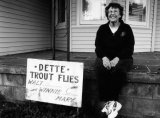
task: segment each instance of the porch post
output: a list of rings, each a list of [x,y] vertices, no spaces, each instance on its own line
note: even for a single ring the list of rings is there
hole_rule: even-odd
[[[157,3],[158,5],[157,0],[154,0],[154,13],[153,24],[152,35],[151,48],[151,52],[154,52],[155,50],[155,39],[156,37],[155,38],[156,32],[156,27],[157,23],[156,25],[157,19]]]
[[[67,61],[70,61],[70,0],[67,0]]]
[[[51,17],[51,33],[52,47],[52,59],[55,60],[55,0],[52,0],[52,4]]]

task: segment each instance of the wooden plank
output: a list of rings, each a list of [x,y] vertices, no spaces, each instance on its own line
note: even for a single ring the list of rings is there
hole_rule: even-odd
[[[96,50],[94,49],[82,48],[84,49],[73,49],[72,52],[94,52]]]
[[[42,30],[46,30],[50,31],[50,27],[43,27],[43,24],[42,27],[40,23],[39,26],[28,25],[24,24],[20,24],[12,23],[0,22],[0,27],[5,27],[12,28],[16,28],[29,29],[33,29]]]
[[[33,45],[27,46],[29,45],[25,46],[21,46],[15,47],[10,47],[0,48],[0,52],[7,52],[5,53],[10,52],[14,52],[22,50],[27,50],[25,51],[30,50],[41,49],[39,48],[44,49],[48,49],[51,47],[48,45]]]
[[[42,19],[38,19],[40,20],[36,22],[34,20],[30,21],[32,20],[28,20],[22,17],[18,18],[20,17],[16,18],[18,17],[15,18],[15,16],[13,17],[9,16],[11,17],[7,16],[7,17],[3,15],[1,15],[1,14],[5,14],[3,13],[0,14],[0,18],[1,16],[0,21],[1,22],[12,23],[21,24],[28,25],[39,26],[46,27],[50,27],[49,23],[48,22],[44,22],[44,20],[41,22]]]
[[[32,41],[35,42],[35,41],[40,42],[42,41],[51,42],[50,37],[49,38],[47,37],[34,37],[36,38],[30,37],[20,37],[22,38],[12,37],[8,38],[6,37],[2,37],[4,38],[0,38],[0,43],[4,43],[5,41],[5,43],[9,42],[7,43],[12,42],[10,43],[17,42],[28,42],[32,43]]]
[[[7,55],[15,54],[20,53],[25,53],[29,52],[38,51],[50,49],[51,48],[46,47],[48,48],[45,47],[45,48],[40,47],[42,48],[30,49],[25,50],[27,49],[22,50],[12,51],[4,52],[0,52],[0,56]]]
[[[40,33],[50,35],[49,31],[45,30],[40,30],[32,29],[20,28],[16,28],[4,27],[0,27],[0,32],[3,33],[7,32],[20,33]]]
[[[50,42],[48,41],[39,41],[41,42],[37,41],[39,42],[35,41],[31,41],[33,42],[9,42],[5,43],[7,42],[1,43],[0,44],[0,48],[2,48],[7,47],[5,48],[10,47],[8,48],[13,47],[18,47],[23,46],[21,47],[26,46],[31,46],[35,45],[33,46],[38,45],[50,45]]]
[[[0,12],[0,17],[2,17],[10,19],[15,19],[25,21],[37,23],[48,24],[46,23],[45,22],[45,21],[49,21],[49,19],[44,20],[40,18],[36,17],[30,17],[28,16],[15,14],[7,12],[1,11]]]
[[[20,37],[18,38],[25,37],[49,37],[47,38],[51,37],[51,35],[39,33],[14,33],[10,32],[2,33],[0,31],[0,38],[4,37],[2,38],[7,37],[11,37],[9,38],[14,37]]]
[[[155,42],[155,46],[154,44],[155,50],[156,51],[160,51],[160,13],[159,15],[160,9],[160,0],[158,0],[157,11],[157,15],[156,28],[156,35],[155,38],[156,36]]]

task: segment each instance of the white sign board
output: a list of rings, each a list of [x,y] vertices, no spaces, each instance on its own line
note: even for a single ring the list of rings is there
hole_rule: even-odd
[[[50,60],[31,59],[27,59],[27,70],[26,89],[26,99],[31,100],[44,102],[63,105],[77,107],[81,107],[82,101],[82,95],[83,75],[83,67],[84,67],[83,63],[75,62],[56,61]]]

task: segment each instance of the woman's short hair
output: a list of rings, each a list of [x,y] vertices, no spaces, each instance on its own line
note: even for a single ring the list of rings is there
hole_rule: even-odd
[[[108,19],[108,11],[110,7],[114,8],[118,8],[120,12],[121,18],[120,16],[120,20],[122,20],[123,14],[123,7],[118,3],[110,3],[105,9],[105,14]]]

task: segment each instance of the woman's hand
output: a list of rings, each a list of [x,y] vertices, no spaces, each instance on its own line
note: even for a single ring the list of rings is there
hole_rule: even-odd
[[[111,67],[115,67],[119,61],[119,59],[120,58],[116,57],[114,59],[110,61]]]
[[[103,66],[109,70],[111,69],[111,67],[110,60],[106,57],[104,57],[102,58]]]

